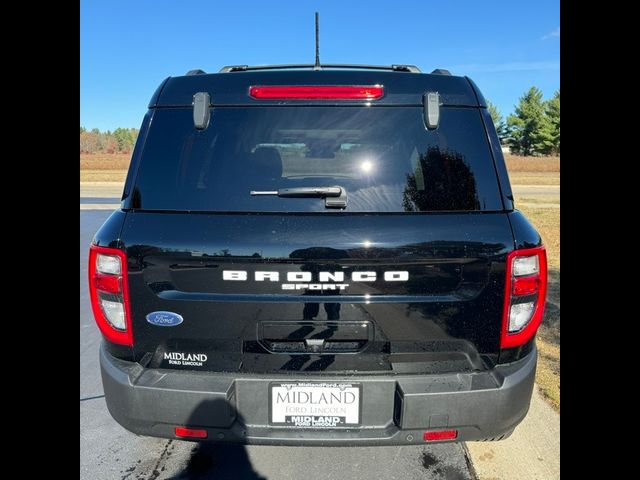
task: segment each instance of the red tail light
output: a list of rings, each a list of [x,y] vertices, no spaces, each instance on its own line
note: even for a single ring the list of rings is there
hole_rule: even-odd
[[[175,435],[179,437],[186,438],[207,438],[208,435],[206,429],[193,429],[185,427],[175,427]]]
[[[452,440],[457,438],[458,431],[454,429],[449,430],[445,430],[429,431],[424,432],[423,437],[423,441],[435,441]]]
[[[331,85],[327,86],[251,86],[249,92],[251,97],[257,99],[280,100],[290,99],[295,100],[307,100],[311,99],[320,100],[375,100],[381,98],[384,92],[384,88],[380,85],[361,86],[350,86]]]
[[[511,348],[523,345],[534,336],[543,318],[547,287],[547,264],[545,247],[541,246],[536,248],[516,250],[507,255],[505,295],[501,339],[501,348]]]
[[[131,327],[131,318],[128,287],[126,256],[124,252],[118,249],[96,246],[91,244],[89,254],[89,281],[90,299],[95,320],[101,332],[107,340],[117,344],[133,346],[133,339]]]

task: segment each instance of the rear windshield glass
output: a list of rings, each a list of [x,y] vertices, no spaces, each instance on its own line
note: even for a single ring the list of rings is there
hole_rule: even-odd
[[[160,109],[155,112],[143,153],[134,191],[134,208],[168,210],[272,212],[336,212],[326,208],[323,198],[282,198],[275,196],[251,196],[250,191],[276,191],[283,188],[340,186],[347,191],[348,202],[345,212],[408,212],[502,210],[494,166],[479,111],[471,108],[442,108],[439,129],[430,131],[425,128],[420,107],[310,107],[218,107],[213,109],[209,126],[204,132],[194,129],[191,109]]]

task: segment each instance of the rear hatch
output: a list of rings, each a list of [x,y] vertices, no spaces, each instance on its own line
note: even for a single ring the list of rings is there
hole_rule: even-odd
[[[191,107],[158,108],[152,111],[150,127],[131,187],[121,238],[127,252],[135,357],[147,367],[247,373],[301,372],[364,373],[374,374],[467,372],[492,367],[499,352],[506,255],[513,247],[513,237],[502,204],[493,161],[479,109],[466,106],[442,106],[438,129],[426,130],[421,106],[274,105],[214,106],[207,129],[195,130]],[[346,208],[326,208],[325,199],[314,196],[297,198],[249,194],[289,188],[338,186],[347,196]],[[177,319],[172,326],[162,325],[163,318]]]

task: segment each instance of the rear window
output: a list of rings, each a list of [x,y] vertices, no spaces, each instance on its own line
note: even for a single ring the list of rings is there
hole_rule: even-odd
[[[431,131],[425,130],[421,107],[217,107],[213,109],[209,126],[204,132],[194,129],[191,108],[159,109],[154,114],[137,177],[134,194],[135,208],[154,210],[277,212],[336,212],[326,208],[321,198],[280,198],[276,196],[250,196],[252,190],[274,191],[280,188],[342,186],[348,193],[347,212],[412,212],[501,210],[502,206],[492,158],[479,111],[471,108],[442,108],[439,129]]]

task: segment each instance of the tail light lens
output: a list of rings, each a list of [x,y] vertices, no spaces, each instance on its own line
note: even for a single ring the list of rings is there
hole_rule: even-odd
[[[501,348],[511,348],[523,345],[534,336],[543,318],[547,287],[547,263],[545,250],[542,246],[537,248],[516,250],[507,255],[505,295],[502,332],[501,337]]]
[[[311,99],[322,100],[375,100],[381,98],[384,92],[384,88],[380,85],[362,85],[358,86],[326,85],[324,86],[319,85],[315,86],[250,86],[249,95],[254,99],[281,100],[289,99],[296,100],[307,100]]]
[[[126,256],[124,252],[118,249],[96,246],[91,244],[89,254],[89,281],[90,299],[95,320],[101,332],[107,340],[122,345],[133,346],[133,338],[131,328],[131,319],[128,290]]]

